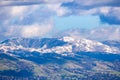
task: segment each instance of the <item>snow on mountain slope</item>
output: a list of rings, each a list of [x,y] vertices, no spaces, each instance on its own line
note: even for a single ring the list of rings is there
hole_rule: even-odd
[[[68,43],[73,45],[73,50],[77,51],[81,51],[92,52],[102,52],[115,53],[119,52],[119,49],[115,48],[116,47],[111,47],[107,45],[103,44],[99,42],[86,39],[78,37],[77,38],[71,37],[63,37],[63,41],[68,42]]]
[[[61,46],[67,43],[61,40],[56,39],[58,38],[47,38],[37,39],[23,38],[16,38],[14,39],[9,39],[2,42],[0,43],[8,46],[22,46],[26,48],[40,48],[44,46],[45,44],[47,47],[48,48],[53,48],[51,47]]]
[[[106,40],[108,41],[104,41],[101,43],[114,47],[116,47],[120,49],[120,40],[116,41],[112,40]]]
[[[34,51],[42,53],[55,53],[62,54],[64,53],[71,54],[69,53],[73,54],[73,53],[82,51],[87,52],[100,52],[113,53],[115,54],[120,52],[120,50],[119,49],[115,47],[111,47],[102,43],[95,41],[82,38],[76,37],[74,37],[66,36],[58,39],[52,38],[36,39],[16,39],[6,40],[2,42],[1,42],[0,46],[0,50],[5,52],[5,53],[10,51],[19,50],[23,50],[32,52]]]

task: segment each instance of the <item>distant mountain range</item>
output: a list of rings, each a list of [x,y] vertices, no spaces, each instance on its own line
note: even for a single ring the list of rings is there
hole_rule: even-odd
[[[76,37],[64,36],[66,37],[58,38],[49,38],[35,39],[23,38],[9,39],[2,42],[1,41],[0,48],[0,49],[4,51],[17,50],[21,49],[31,51],[29,52],[36,51],[42,53],[52,53],[50,52],[59,53],[71,53],[84,51],[87,52],[104,52],[109,53],[118,54],[120,53],[119,46],[120,42],[116,41],[117,42],[113,41],[108,41],[100,42],[92,40],[85,39],[85,38]]]
[[[38,80],[36,79],[45,80],[71,80],[75,79],[80,80],[98,80],[96,79],[105,80],[120,80],[120,41],[104,41],[98,42],[100,41],[91,40],[76,36],[63,36],[65,37],[55,38],[43,38],[39,39],[21,38],[8,39],[0,43],[0,80],[11,80],[9,79],[16,80],[27,80],[25,79],[34,80]]]

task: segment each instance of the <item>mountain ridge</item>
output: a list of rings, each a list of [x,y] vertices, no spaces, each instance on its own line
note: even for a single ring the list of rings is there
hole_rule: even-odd
[[[67,52],[71,53],[84,51],[87,52],[101,52],[114,53],[118,53],[120,52],[118,48],[115,46],[110,46],[106,44],[93,40],[85,39],[85,38],[66,36],[65,37],[59,38],[49,38],[35,39],[25,38],[9,39],[4,41],[0,43],[0,48],[6,51],[7,49],[10,50],[10,49],[12,50],[16,50],[20,49],[27,50],[31,52],[32,51],[36,51],[42,53],[52,53],[50,52],[59,53],[63,53]]]
[[[54,80],[70,80],[74,79],[83,80],[97,80],[98,78],[101,80],[104,78],[106,80],[120,80],[120,66],[119,68],[120,62],[120,54],[118,53],[109,53],[104,50],[106,48],[111,50],[114,48],[100,42],[92,40],[76,37],[65,36],[65,37],[54,39],[55,38],[33,39],[14,39],[1,42],[0,47],[0,80],[27,80]],[[30,43],[34,43],[34,45],[30,45]],[[87,51],[88,50],[89,50],[89,49],[94,51]],[[101,47],[98,49],[96,49],[97,47]],[[93,48],[95,48],[96,50],[95,52]]]

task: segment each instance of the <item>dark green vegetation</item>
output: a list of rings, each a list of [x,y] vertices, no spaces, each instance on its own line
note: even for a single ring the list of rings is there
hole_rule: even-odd
[[[42,54],[37,52],[33,52],[23,51],[22,52],[18,50],[19,51],[16,51],[4,53],[1,50],[0,57],[0,80],[99,80],[120,80],[120,55],[114,54],[108,54],[92,52],[78,52],[74,54],[76,55],[63,56],[59,54],[53,53],[46,53]],[[9,54],[14,54],[14,56],[10,56]]]

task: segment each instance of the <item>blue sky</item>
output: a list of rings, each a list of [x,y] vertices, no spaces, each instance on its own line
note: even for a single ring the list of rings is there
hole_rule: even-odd
[[[100,26],[101,23],[100,22],[99,16],[85,15],[81,16],[71,15],[70,16],[66,16],[62,17],[55,16],[54,19],[55,23],[55,27],[59,29],[60,30],[69,29],[74,28],[72,29],[79,28],[83,28],[90,29]]]
[[[45,0],[28,0],[24,1],[18,0],[16,1],[12,0],[10,1],[0,1],[0,40],[8,38],[17,37],[33,38],[40,37],[48,37],[52,36],[57,33],[55,32],[60,32],[69,29],[76,29],[80,28],[87,29],[94,29],[107,26],[107,28],[111,27],[120,27],[120,1],[118,0],[75,0],[51,0],[53,1]]]

